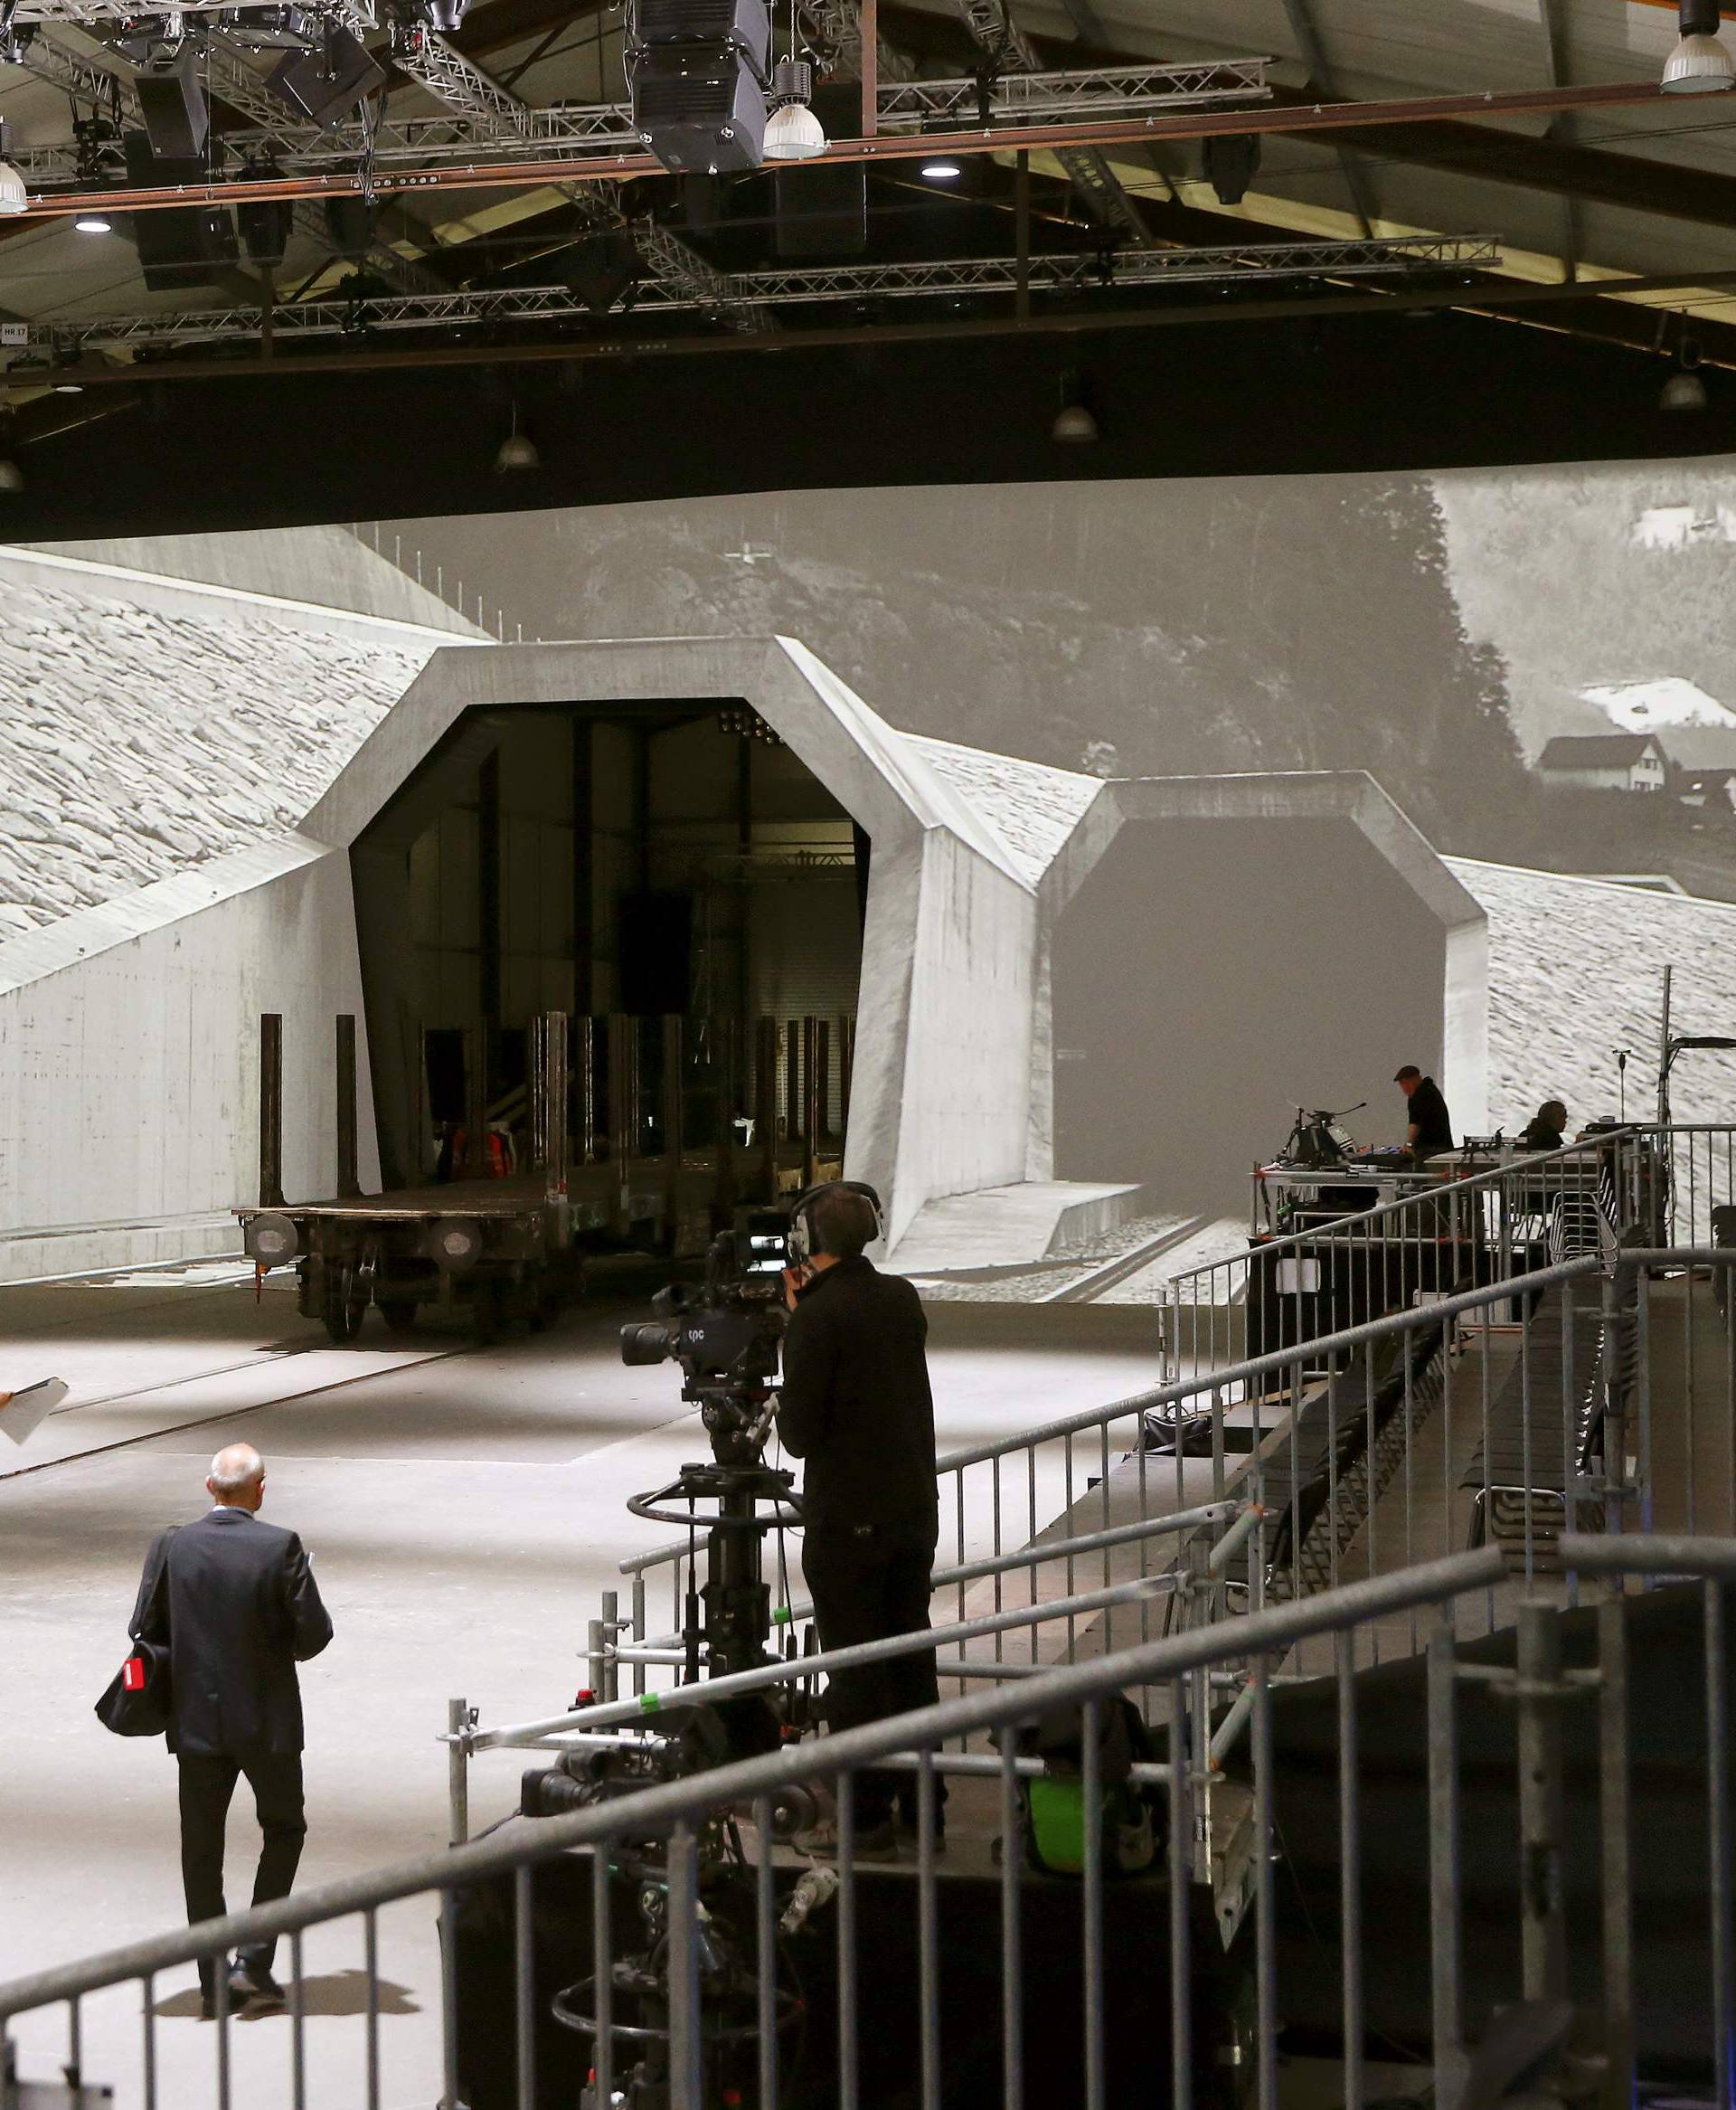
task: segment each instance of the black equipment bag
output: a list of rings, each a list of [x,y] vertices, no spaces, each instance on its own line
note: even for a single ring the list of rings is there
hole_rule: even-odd
[[[170,1650],[168,1641],[167,1553],[173,1530],[165,1538],[149,1602],[132,1653],[96,1703],[94,1710],[104,1727],[124,1737],[165,1735],[171,1717]]]

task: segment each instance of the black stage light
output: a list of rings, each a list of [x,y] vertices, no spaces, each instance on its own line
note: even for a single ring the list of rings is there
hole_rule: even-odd
[[[240,232],[249,260],[259,270],[274,271],[282,265],[293,221],[293,207],[287,200],[262,199],[242,202],[236,210]]]
[[[1203,167],[1205,179],[1210,183],[1219,202],[1229,206],[1241,203],[1260,162],[1260,142],[1258,135],[1209,136],[1203,142]]]
[[[146,288],[155,292],[214,284],[221,271],[239,262],[234,221],[224,207],[193,205],[134,213],[128,217]],[[129,130],[122,139],[128,185],[136,189],[203,185],[209,179],[203,159],[172,158],[155,155],[146,133]]]
[[[367,257],[373,241],[373,216],[371,203],[357,194],[328,196],[323,203],[326,228],[337,254],[346,259],[358,260]]]
[[[776,255],[780,259],[861,255],[867,247],[865,164],[824,163],[814,166],[777,168],[773,181]]]
[[[631,73],[633,125],[650,152],[673,174],[713,174],[753,170],[761,165],[767,117],[763,89],[750,66],[733,44],[666,44],[637,52]]]
[[[198,76],[196,50],[184,42],[176,52],[150,62],[137,72],[134,83],[141,117],[154,153],[159,156],[184,159],[203,156],[209,131],[209,110],[203,86]]]
[[[765,0],[641,0],[634,20],[629,73],[634,127],[651,151],[673,173],[706,175],[755,169],[762,161],[767,116],[764,93],[770,51],[770,22]]]
[[[770,17],[765,0],[641,0],[634,22],[635,43],[652,47],[679,44],[727,44],[741,52],[763,81],[770,67]]]
[[[339,24],[326,22],[318,51],[287,52],[267,77],[268,85],[296,110],[322,129],[332,125],[387,79],[384,72],[356,37]]]
[[[629,237],[611,232],[590,238],[573,251],[561,274],[572,291],[592,314],[601,316],[610,311],[637,283],[639,273],[638,255]]]

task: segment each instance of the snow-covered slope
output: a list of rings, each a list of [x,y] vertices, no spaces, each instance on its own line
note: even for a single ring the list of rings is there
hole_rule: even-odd
[[[45,569],[42,559],[0,555],[0,939],[46,924],[296,825],[439,645],[450,640],[408,624],[334,617],[231,591],[155,584],[91,567]]]
[[[1574,1123],[1618,1112],[1617,1047],[1634,1051],[1628,1073],[1628,1114],[1649,1119],[1654,1103],[1663,966],[1674,966],[1673,1019],[1677,1032],[1736,1033],[1736,907],[1586,879],[1449,857],[1448,864],[1487,913],[1490,941],[1489,1096],[1491,1121],[1513,1131],[1547,1096],[1563,1098]],[[1673,1112],[1678,1121],[1736,1120],[1736,1055],[1706,1051],[1682,1058],[1672,1080]]]

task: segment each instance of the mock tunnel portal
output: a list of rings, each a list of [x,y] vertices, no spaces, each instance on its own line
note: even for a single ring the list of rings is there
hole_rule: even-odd
[[[1126,825],[1061,913],[1053,945],[1056,1175],[1083,1180],[1138,1180],[1162,1206],[1237,1214],[1246,1207],[1248,1169],[1281,1143],[1296,1108],[1367,1106],[1349,1125],[1365,1138],[1401,1133],[1401,1102],[1391,1080],[1401,1061],[1431,1066],[1441,1054],[1443,930],[1438,918],[1354,823],[1344,818],[1137,818]]]
[[[535,1162],[542,1020],[565,1013],[568,1055],[567,1152],[578,1228],[656,1234],[692,1248],[729,1205],[772,1201],[842,1169],[866,894],[869,841],[837,800],[747,704],[725,699],[475,709],[466,714],[357,840],[352,856],[382,1180],[388,1189],[526,1173]]]

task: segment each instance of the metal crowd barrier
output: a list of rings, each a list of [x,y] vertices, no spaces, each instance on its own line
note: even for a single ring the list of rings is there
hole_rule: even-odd
[[[939,1478],[941,1542],[934,1588],[952,1623],[1090,1584],[1104,1588],[1203,1558],[1202,1529],[1227,1504],[1260,1512],[1222,1590],[1135,1602],[1141,1641],[1175,1624],[1239,1613],[1262,1594],[1296,1596],[1490,1540],[1507,1556],[1506,1591],[1488,1594],[1482,1625],[1498,1623],[1516,1586],[1559,1571],[1558,1538],[1574,1528],[1736,1530],[1736,1340],[1722,1318],[1735,1248],[1611,1245],[1605,1254],[1583,1254],[1162,1386],[941,1460]],[[628,1616],[609,1603],[591,1641],[592,1689],[608,1663],[628,1664],[635,1695],[675,1680],[693,1542],[684,1538],[633,1557]],[[671,1576],[668,1618],[653,1626],[652,1582],[662,1566]],[[776,1615],[791,1624],[807,1609],[797,1601]],[[988,1641],[993,1661],[1006,1660],[999,1633]]]
[[[1527,1573],[1534,1563],[1540,1505],[1559,1529],[1571,1503],[1594,1498],[1580,1452],[1603,1376],[1600,1344],[1621,1326],[1622,1309],[1612,1310],[1592,1351],[1576,1355],[1574,1316],[1562,1304],[1536,1373],[1539,1287],[1612,1270],[1623,1240],[1666,1245],[1672,1220],[1694,1233],[1675,1242],[1704,1249],[1720,1235],[1714,1213],[1736,1202],[1736,1126],[1676,1124],[1665,1129],[1636,1125],[1436,1187],[1176,1277],[1162,1313],[1165,1385],[939,1462],[942,1534],[953,1557],[935,1577],[965,1615],[968,1562],[1033,1547],[1056,1520],[1071,1519],[1093,1487],[1100,1491],[1100,1528],[1151,1517],[1149,1443],[1175,1457],[1175,1508],[1225,1497],[1246,1474],[1246,1447],[1301,1451],[1295,1416],[1335,1374],[1327,1399],[1326,1534],[1334,1542],[1395,1477],[1405,1484],[1404,1511],[1370,1560],[1452,1550],[1456,1490],[1416,1486],[1410,1438],[1420,1421],[1439,1412],[1445,1431],[1477,1423],[1485,1528],[1510,1500],[1519,1503]],[[1533,1447],[1536,1384],[1553,1402],[1551,1484],[1539,1493],[1510,1477],[1491,1452],[1496,1381],[1504,1340],[1521,1367],[1520,1451]],[[670,1632],[679,1629],[694,1545],[683,1538],[621,1562],[631,1596],[626,1622],[606,1606],[609,1628],[641,1651],[653,1646],[653,1577],[668,1571]],[[1455,1328],[1430,1369],[1402,1373],[1401,1415],[1374,1397],[1377,1354],[1446,1315]],[[1257,1351],[1247,1346],[1247,1283],[1256,1265],[1274,1287],[1265,1329],[1276,1338]],[[1363,1421],[1366,1463],[1339,1479],[1341,1422]],[[1345,1409],[1344,1358],[1361,1353],[1363,1398]],[[1468,1380],[1456,1377],[1467,1336],[1477,1349]],[[1304,1584],[1300,1539],[1291,1548],[1292,1586]],[[1075,1543],[1066,1556],[1069,1590],[1085,1550]],[[1705,1391],[1698,1359],[1688,1357],[1686,1385]],[[1691,1299],[1667,1320],[1692,1332]],[[1323,1555],[1326,1579],[1337,1578],[1340,1546]],[[1634,1296],[1628,1295],[1627,1357],[1633,1358]],[[646,1658],[634,1666],[634,1690],[646,1689]],[[1106,1584],[1116,1565],[1109,1550],[1098,1548]],[[1390,1302],[1400,1307],[1373,1320],[1364,1315]],[[593,1686],[605,1651],[592,1648]]]
[[[1632,1125],[1461,1178],[1456,1171],[1389,1202],[1277,1236],[1171,1277],[1163,1305],[1165,1374],[1172,1378],[1217,1367],[1283,1342],[1301,1344],[1398,1303],[1492,1281],[1553,1261],[1609,1251],[1625,1236],[1656,1246],[1713,1244],[1716,1212],[1736,1204],[1736,1126],[1707,1124]]]
[[[1639,2078],[1730,2104],[1733,2023],[1727,1587],[1736,1580],[1736,1547],[1724,1539],[1571,1536],[1561,1541],[1566,1568],[1601,1590],[1579,1613],[1527,1596],[1508,1648],[1462,1649],[1453,1612],[1495,1585],[1502,1556],[1489,1547],[1066,1665],[910,1715],[655,1786],[0,1984],[9,2100],[58,2058],[80,2104],[117,2079],[141,2107],[406,2101],[381,2029],[381,1918],[401,1908],[441,1916],[440,1982],[410,1989],[440,2008],[444,2105],[479,2097],[535,2110],[551,2039],[542,1947],[556,1931],[590,1943],[587,1973],[567,1999],[592,2008],[594,2103],[627,2102],[629,2066],[651,2040],[666,2052],[673,2110],[715,2110],[715,2064],[726,2044],[752,2047],[745,2102],[863,2108],[893,2047],[906,2099],[939,2110],[969,2078],[973,2102],[1072,2101],[1090,2110],[1165,2088],[1177,2110],[1225,2099],[1223,2062],[1244,2064],[1261,2110],[1276,2110],[1287,2029],[1333,2068],[1330,2099],[1363,2110],[1372,2059],[1431,2070],[1437,2104],[1462,2104],[1475,2065],[1523,2037],[1531,2094],[1628,2106]],[[938,1858],[937,1783],[948,1741],[980,1742],[1063,1705],[1081,1714],[1083,1861],[1075,1878],[1039,1874],[1027,1861],[1013,1736],[977,1762],[996,1788],[982,1815],[1003,1845],[997,1869],[968,1878],[999,1937],[969,1948],[940,1938],[967,1894]],[[1109,1863],[1097,1736],[1105,1707],[1136,1684],[1161,1693],[1163,1855],[1149,1875],[1117,1881]],[[240,2030],[221,2006],[199,2073],[164,2048],[156,2012],[168,1974],[246,1944],[288,1937],[288,2021]],[[368,1999],[354,2072],[336,2096],[329,2059],[310,2096],[310,2017],[299,1998],[307,1933],[351,1919]],[[865,1869],[854,1852],[854,1784],[863,1767],[896,1756],[915,1774],[916,1857],[896,1871]],[[776,1806],[830,1784],[839,1826],[836,1897],[788,1933],[800,1868],[776,1842]],[[634,1864],[646,1840],[660,1840],[655,1976],[667,2001],[648,2037],[633,1994],[645,1945],[610,1863]],[[1396,1694],[1359,1679],[1357,1637],[1378,1622],[1427,1621],[1426,1669]],[[1234,1797],[1247,1909],[1230,1924],[1191,1908],[1218,1852],[1218,1802]],[[495,1897],[506,1969],[492,2006],[460,1973],[458,1931],[465,1907]],[[1224,1672],[1243,1677],[1249,1734],[1235,1779],[1209,1765]],[[126,2072],[87,2073],[85,2047],[120,2045],[99,2002],[129,2014]],[[1280,1688],[1280,1669],[1315,1643],[1330,1643],[1326,1677]],[[1110,1985],[1126,1988],[1130,1956],[1140,1991],[1133,2043]],[[1668,1869],[1656,1860],[1660,1821],[1687,1835]],[[803,2003],[794,1987],[825,1963],[825,1999]],[[727,1878],[742,1909],[730,1921],[718,1884]]]

